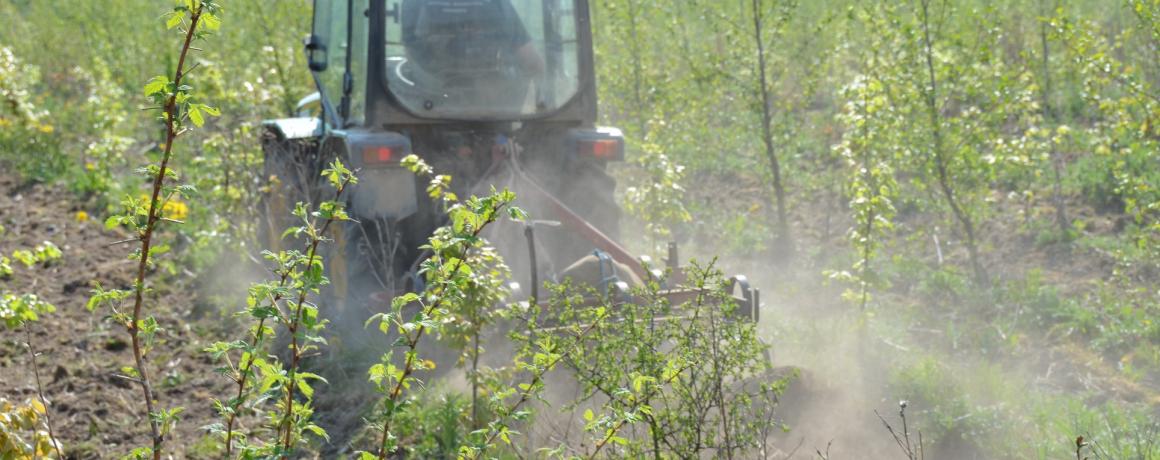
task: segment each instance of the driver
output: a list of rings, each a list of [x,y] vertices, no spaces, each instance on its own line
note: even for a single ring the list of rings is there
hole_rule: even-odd
[[[517,67],[523,72],[525,78],[536,78],[543,74],[545,66],[518,14],[508,0],[404,0],[402,8],[402,37],[409,59],[428,72],[450,76],[470,77]]]

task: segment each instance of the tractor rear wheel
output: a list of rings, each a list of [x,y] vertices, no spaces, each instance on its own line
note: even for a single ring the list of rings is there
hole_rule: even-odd
[[[320,173],[318,157],[319,152],[317,139],[287,139],[272,130],[263,133],[261,144],[264,156],[261,193],[261,199],[259,204],[260,224],[257,229],[259,242],[265,248],[275,252],[294,246],[284,241],[282,235],[284,231],[297,223],[292,213],[297,202],[313,203],[317,199]]]

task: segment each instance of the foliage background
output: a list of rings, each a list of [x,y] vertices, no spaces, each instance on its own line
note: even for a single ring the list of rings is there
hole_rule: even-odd
[[[1073,453],[1075,435],[1098,440],[1106,458],[1154,458],[1160,372],[1157,213],[1160,208],[1160,3],[1155,0],[935,1],[925,22],[921,2],[802,1],[592,0],[603,122],[626,129],[630,161],[618,167],[625,205],[641,232],[631,243],[646,253],[675,238],[700,255],[726,254],[729,267],[758,275],[771,309],[761,328],[787,362],[812,363],[819,381],[869,403],[832,410],[892,410],[882,401],[913,400],[918,422],[936,453],[981,458],[1056,458]],[[139,84],[174,65],[174,51],[156,23],[156,2],[141,0],[90,2],[0,0],[0,160],[27,180],[65,183],[94,215],[105,215],[121,193],[139,191],[130,169],[156,154],[159,134],[140,107]],[[180,229],[178,257],[166,267],[170,273],[205,270],[225,248],[248,247],[248,215],[261,171],[256,126],[261,119],[286,115],[311,88],[299,44],[309,25],[307,1],[225,2],[230,24],[198,60],[201,91],[225,113],[187,141],[194,148],[179,167],[205,193],[186,206],[191,224]],[[772,172],[761,134],[765,108],[788,203],[793,258],[779,252]],[[849,429],[806,420],[799,424],[820,449],[827,433]],[[976,227],[979,261],[971,256],[964,220]],[[940,182],[936,154],[945,155],[948,180]],[[878,421],[867,416],[853,423],[875,433]],[[1079,385],[1072,377],[1095,372],[1096,383]],[[755,37],[755,13],[762,18],[761,50]],[[769,108],[760,103],[763,87],[773,95]],[[936,126],[947,137],[938,145],[931,137]],[[929,95],[937,107],[932,117],[925,104]]]

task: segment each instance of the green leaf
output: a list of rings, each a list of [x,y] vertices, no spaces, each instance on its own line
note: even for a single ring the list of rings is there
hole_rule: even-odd
[[[168,17],[166,21],[166,29],[172,29],[176,27],[181,24],[183,18],[183,14],[176,12],[172,12],[167,14]]]
[[[211,13],[203,12],[201,17],[201,21],[206,30],[215,31],[220,29],[221,19]]]
[[[193,104],[189,109],[188,114],[191,121],[195,126],[200,127],[204,126],[204,118],[198,106]]]
[[[144,96],[151,96],[164,91],[169,82],[168,78],[164,76],[155,76],[144,85]]]

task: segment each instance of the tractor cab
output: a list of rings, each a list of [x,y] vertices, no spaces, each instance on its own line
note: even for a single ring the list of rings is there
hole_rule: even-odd
[[[408,154],[418,155],[439,173],[450,175],[456,196],[485,193],[492,187],[511,187],[519,197],[516,202],[534,217],[559,223],[537,234],[538,258],[527,260],[527,243],[512,242],[510,254],[500,250],[518,278],[540,271],[544,280],[600,247],[616,249],[618,261],[632,261],[614,242],[619,232],[619,210],[614,199],[615,181],[606,171],[608,163],[623,160],[623,137],[618,129],[596,127],[597,106],[591,30],[587,0],[315,0],[311,32],[305,42],[308,65],[316,83],[319,96],[303,100],[322,105],[318,116],[266,121],[263,142],[268,194],[264,204],[266,245],[279,249],[278,234],[290,224],[283,219],[298,201],[316,202],[326,191],[318,173],[334,158],[342,159],[360,178],[345,198],[355,223],[348,224],[335,239],[339,247],[329,262],[338,302],[363,307],[374,294],[416,289],[416,265],[424,256],[420,248],[435,229],[446,222],[441,209],[426,198],[425,185],[399,163]],[[503,233],[522,236],[524,231],[508,229]]]
[[[591,37],[585,0],[315,0],[312,32],[306,42],[309,63],[326,108],[326,122],[336,129],[454,123],[513,122],[558,123],[591,127],[597,115]]]

